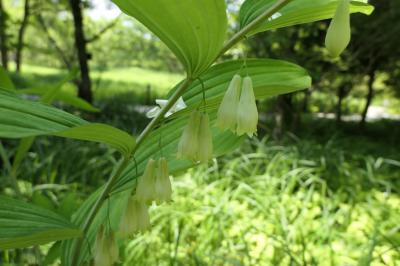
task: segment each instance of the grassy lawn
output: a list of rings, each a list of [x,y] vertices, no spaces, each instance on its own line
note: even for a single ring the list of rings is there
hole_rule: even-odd
[[[152,98],[159,96],[165,96],[169,90],[183,78],[183,75],[159,71],[143,69],[136,67],[131,67],[127,68],[119,68],[102,71],[96,70],[91,71],[91,77],[93,81],[93,88],[95,100],[101,100],[121,94],[129,94],[142,95],[146,94],[147,87],[151,87],[151,94]],[[13,75],[18,87],[22,88],[44,86],[48,86],[63,79],[67,74],[66,70],[30,65],[24,65],[20,76]],[[76,90],[72,85],[67,85],[62,89],[73,92]]]

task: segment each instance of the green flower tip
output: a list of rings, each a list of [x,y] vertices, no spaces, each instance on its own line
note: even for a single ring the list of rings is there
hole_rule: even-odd
[[[248,134],[250,137],[257,132],[258,114],[256,102],[252,83],[252,79],[248,76],[244,78],[242,84],[242,79],[239,75],[235,75],[230,83],[219,108],[217,116],[217,126],[222,130],[230,130],[238,135]]]
[[[103,226],[101,226],[97,234],[96,239],[94,250],[94,266],[110,266],[119,260],[119,249],[115,239],[115,234],[112,232],[106,232]]]
[[[177,157],[181,159],[188,159],[196,162],[200,162],[205,163],[213,158],[213,149],[212,134],[210,126],[209,117],[207,113],[202,113],[196,110],[191,115],[188,123],[184,130],[178,145],[178,150]]]
[[[333,58],[337,58],[346,48],[350,42],[351,37],[350,18],[350,0],[341,0],[337,7],[336,12],[332,20],[328,29],[326,37],[325,42],[326,47],[329,53]]]

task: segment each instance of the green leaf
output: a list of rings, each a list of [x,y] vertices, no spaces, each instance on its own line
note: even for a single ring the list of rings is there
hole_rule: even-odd
[[[93,243],[97,229],[109,216],[113,225],[116,230],[125,203],[124,200],[129,196],[136,183],[136,178],[142,175],[146,164],[149,158],[167,157],[168,165],[171,175],[195,166],[194,162],[176,159],[177,145],[192,110],[198,107],[203,108],[202,97],[203,90],[202,86],[203,82],[206,96],[206,109],[209,114],[212,127],[214,150],[214,155],[217,157],[230,152],[239,147],[246,137],[239,137],[228,131],[223,132],[214,127],[217,110],[230,81],[235,74],[239,72],[243,75],[249,74],[253,79],[255,94],[258,99],[262,99],[271,96],[300,90],[311,87],[311,79],[304,69],[294,64],[279,60],[263,59],[247,59],[247,69],[242,68],[244,61],[230,61],[213,66],[208,72],[201,76],[202,83],[198,80],[189,87],[183,97],[189,107],[173,115],[165,121],[164,125],[153,131],[138,150],[135,157],[122,175],[117,181],[112,190],[111,204],[104,204],[88,233],[87,238]],[[74,223],[81,224],[86,219],[86,215],[98,197],[103,186],[91,195],[73,216]],[[77,241],[63,241],[62,258],[63,265],[71,265],[72,251]],[[89,252],[87,245],[83,245],[80,254],[80,262],[89,259]],[[118,208],[109,208],[106,206],[118,206]],[[111,214],[107,215],[109,209]]]
[[[64,103],[83,110],[91,112],[99,112],[100,110],[84,100],[76,96],[64,91],[58,89],[57,93],[52,96],[52,100],[55,101],[60,101]],[[43,87],[39,88],[33,88],[17,90],[18,93],[23,94],[31,94],[36,95],[43,96],[48,92],[49,88]]]
[[[38,191],[37,191],[33,193],[32,198],[32,203],[35,205],[51,211],[55,211],[56,208],[54,202],[49,198]]]
[[[78,200],[79,198],[77,194],[73,192],[71,192],[67,194],[60,204],[59,208],[57,212],[67,218],[70,218],[75,211],[79,206]]]
[[[161,0],[113,0],[114,3],[118,5],[123,12],[135,18],[161,39],[172,51],[185,67],[189,77],[195,77],[204,71],[213,63],[221,49],[226,38],[227,26],[226,6],[224,0]]]
[[[93,141],[102,143],[106,143],[112,147],[120,151],[125,155],[129,155],[131,151],[135,144],[135,141],[132,136],[125,132],[105,124],[93,123],[89,124],[71,128],[55,134],[54,135],[73,139]]]
[[[328,19],[334,16],[337,6],[340,0],[298,0],[290,2],[270,18],[248,34],[250,36],[260,32],[300,24],[308,23]],[[261,14],[270,8],[277,0],[246,0],[241,7],[239,17],[240,25],[241,29],[250,23]],[[360,12],[368,15],[372,13],[374,8],[368,4],[357,0],[351,2],[350,12],[353,13]]]
[[[3,89],[12,91],[15,90],[15,87],[13,83],[9,77],[7,72],[4,68],[0,66],[0,88],[4,88]]]
[[[61,251],[61,243],[60,241],[56,241],[51,247],[45,257],[42,263],[43,265],[44,266],[50,265],[54,265],[54,262],[60,257]]]
[[[78,73],[78,69],[73,69],[66,77],[57,84],[51,87],[46,87],[23,89],[16,91],[22,94],[32,94],[41,96],[40,102],[49,104],[56,100],[60,101],[80,109],[92,112],[99,112],[99,109],[95,108],[91,104],[80,98],[74,95],[68,93],[61,90],[66,83],[71,81],[76,78]]]
[[[56,85],[46,91],[42,96],[40,100],[42,103],[46,103],[48,104],[52,103],[54,99],[59,92],[62,87],[68,82],[72,80],[76,77],[78,73],[78,69],[73,69],[63,80]]]
[[[0,249],[7,249],[29,247],[35,245],[39,245],[54,241],[80,237],[81,235],[81,231],[67,220],[61,216],[48,210],[39,207],[22,201],[13,199],[8,197],[0,196]]]
[[[125,132],[113,127],[107,125],[90,123],[78,117],[53,107],[19,98],[15,94],[6,92],[0,89],[0,137],[7,138],[23,138],[44,135],[51,135],[103,143],[115,148],[127,157],[135,142],[134,138]]]
[[[28,137],[20,140],[14,159],[12,165],[12,171],[14,175],[16,174],[19,167],[21,163],[31,147],[33,143],[34,139],[34,137]]]

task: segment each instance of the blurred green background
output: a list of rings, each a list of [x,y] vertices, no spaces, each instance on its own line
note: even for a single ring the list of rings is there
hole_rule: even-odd
[[[400,2],[391,0],[374,0],[375,11],[370,17],[357,14],[352,16],[352,43],[339,60],[330,60],[324,47],[324,38],[329,21],[297,26],[260,34],[248,39],[227,54],[224,59],[235,59],[244,57],[275,58],[291,61],[305,67],[313,78],[313,86],[304,91],[272,98],[258,103],[260,112],[259,133],[257,138],[248,141],[232,154],[216,159],[207,166],[202,166],[173,177],[173,203],[151,208],[152,230],[122,243],[120,265],[400,265],[400,37]],[[89,67],[90,85],[83,84],[80,77],[61,88],[71,94],[79,93],[101,111],[95,113],[85,112],[58,102],[57,106],[92,121],[104,122],[138,135],[148,122],[144,112],[153,106],[156,98],[164,98],[170,89],[184,77],[183,70],[175,57],[160,41],[137,22],[119,13],[118,9],[106,0],[82,1],[79,6],[83,15],[83,29],[86,39],[87,60]],[[73,68],[78,67],[78,51],[81,47],[75,46],[73,17],[68,0],[1,0],[1,44],[2,66],[6,67],[18,88],[33,88],[50,87],[64,78]],[[21,168],[19,186],[27,200],[69,216],[95,188],[104,183],[116,163],[115,152],[100,145],[42,136],[36,140]],[[57,254],[56,247],[46,246],[0,253],[0,265],[59,265],[50,255]],[[237,15],[241,1],[228,1],[231,35],[237,28]],[[0,162],[0,189],[3,194],[13,195],[4,166]],[[10,158],[14,157],[17,141],[2,141]]]

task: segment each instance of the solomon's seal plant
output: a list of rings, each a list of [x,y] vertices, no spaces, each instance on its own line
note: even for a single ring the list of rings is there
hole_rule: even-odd
[[[185,69],[186,77],[169,92],[167,101],[159,102],[160,107],[153,110],[149,115],[152,119],[142,133],[136,137],[109,125],[90,122],[50,106],[56,92],[43,93],[43,103],[30,101],[18,96],[12,81],[0,78],[0,138],[22,138],[17,154],[16,170],[36,136],[52,136],[104,143],[119,153],[119,162],[105,184],[88,197],[69,219],[21,200],[0,197],[0,212],[4,214],[0,218],[0,249],[20,248],[58,241],[62,266],[73,266],[88,265],[94,261],[96,265],[111,265],[118,260],[118,243],[128,236],[133,237],[136,232],[150,228],[149,205],[155,202],[171,202],[171,187],[169,175],[230,152],[237,148],[244,139],[241,135],[253,136],[257,130],[258,115],[256,101],[268,97],[305,89],[311,87],[311,79],[303,67],[281,60],[246,58],[246,73],[241,73],[244,60],[221,61],[220,57],[245,38],[261,32],[335,17],[328,31],[326,44],[333,56],[338,56],[347,45],[349,37],[348,12],[372,13],[373,7],[362,1],[334,0],[314,0],[310,6],[310,0],[247,0],[242,4],[238,18],[240,27],[234,35],[227,39],[228,22],[225,0],[114,0],[121,10],[141,23],[166,44],[180,61]],[[15,174],[9,174],[14,181],[16,192],[18,188]],[[163,136],[163,144],[158,142],[161,132]]]

